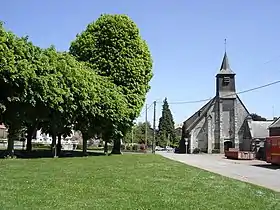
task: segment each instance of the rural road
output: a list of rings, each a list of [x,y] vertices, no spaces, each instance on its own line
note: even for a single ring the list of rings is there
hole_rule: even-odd
[[[244,160],[230,160],[225,158],[219,154],[177,154],[169,152],[156,152],[164,157],[193,166],[225,176],[235,179],[250,183],[261,186],[280,192],[280,167],[273,167],[265,162],[264,161],[254,160],[250,161]]]

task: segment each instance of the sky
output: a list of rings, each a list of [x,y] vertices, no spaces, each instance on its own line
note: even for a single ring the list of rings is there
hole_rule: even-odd
[[[220,0],[178,0],[174,1],[168,0],[143,0],[139,1],[121,0],[116,1],[108,0],[97,1],[87,0],[50,0],[46,1],[30,0],[21,1],[17,0],[0,0],[1,9],[0,20],[5,22],[4,27],[19,36],[24,36],[28,35],[30,40],[36,45],[44,48],[54,45],[59,51],[67,51],[75,36],[86,28],[87,24],[95,20],[102,14],[126,14],[138,25],[142,38],[147,41],[153,58],[153,70],[154,76],[150,83],[151,88],[147,96],[146,103],[150,105],[155,100],[160,101],[156,105],[156,121],[160,118],[163,98],[167,97],[176,124],[181,123],[189,117],[206,102],[176,104],[176,102],[185,102],[206,99],[215,96],[215,76],[220,67],[224,52],[224,39],[227,38],[227,53],[232,70],[236,73],[236,85],[237,91],[241,91],[264,85],[275,81],[280,80],[280,29],[279,25],[280,15],[280,1],[276,0],[263,1],[249,0],[236,0],[232,1]],[[280,116],[280,99],[279,95],[280,83],[271,86],[239,95],[241,99],[249,111],[270,118],[274,116]],[[151,105],[148,114],[148,120],[152,123],[153,115],[153,109]],[[137,122],[145,120],[145,112],[143,111]]]

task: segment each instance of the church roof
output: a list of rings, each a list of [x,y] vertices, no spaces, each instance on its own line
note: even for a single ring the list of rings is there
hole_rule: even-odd
[[[213,98],[208,102],[201,108],[185,121],[184,122],[184,130],[189,131],[193,129],[201,120],[202,118],[206,116],[207,113],[211,107],[216,101],[217,100],[217,96]],[[241,104],[246,111],[249,116],[249,112],[246,107],[241,100],[237,94],[237,99]],[[266,128],[266,130],[271,123],[271,120],[270,123]],[[255,135],[258,136],[258,135],[259,134]],[[265,121],[268,122],[270,121]],[[258,132],[257,130],[256,132]],[[263,131],[262,132],[263,134]]]
[[[270,128],[280,128],[280,117],[274,121],[269,127]]]
[[[225,51],[224,55],[220,70],[218,74],[216,75],[225,75],[223,74],[230,75],[235,75],[235,73],[231,70],[228,59],[227,54]]]
[[[184,129],[187,130],[191,130],[201,119],[201,118],[205,117],[205,115],[215,100],[217,98],[215,97],[208,102],[196,112],[190,117],[185,121],[184,122]]]

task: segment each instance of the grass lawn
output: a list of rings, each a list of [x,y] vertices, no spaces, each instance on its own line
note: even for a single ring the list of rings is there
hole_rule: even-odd
[[[280,194],[275,192],[243,182],[237,181],[166,159],[157,155],[127,155],[116,156],[101,156],[80,158],[32,159],[0,159],[0,209],[8,210],[15,209],[23,210],[57,209],[123,209],[200,209],[205,210],[210,209],[231,209],[235,210],[242,209],[274,209],[280,209]]]

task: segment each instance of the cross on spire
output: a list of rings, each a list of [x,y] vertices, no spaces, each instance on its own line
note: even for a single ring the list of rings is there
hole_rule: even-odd
[[[225,74],[229,74],[227,75],[234,74],[235,76],[235,73],[231,70],[228,59],[226,49],[227,51],[227,41],[228,40],[224,39],[224,44],[225,50],[223,60],[221,65],[220,70],[218,74],[218,75]]]
[[[227,47],[226,49],[227,45],[227,41],[225,37],[224,42],[225,52],[226,54]]]

